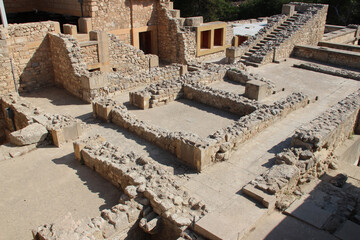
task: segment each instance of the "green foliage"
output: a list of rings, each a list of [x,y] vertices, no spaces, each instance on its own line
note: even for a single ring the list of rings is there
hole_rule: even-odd
[[[297,2],[318,3],[329,4],[328,18],[327,21],[328,24],[347,25],[351,23],[356,24],[360,24],[360,0],[247,0],[238,7],[234,6],[231,0],[174,0],[174,7],[181,10],[182,17],[199,16],[203,16],[205,22],[221,20],[219,21],[231,21],[241,19],[245,19],[269,16],[281,13],[282,5],[291,2]]]

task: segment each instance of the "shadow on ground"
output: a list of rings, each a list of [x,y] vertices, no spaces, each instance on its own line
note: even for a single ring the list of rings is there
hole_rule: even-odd
[[[73,154],[69,154],[59,158],[52,160],[55,164],[60,164],[65,165],[75,170],[80,179],[81,179],[91,192],[97,193],[100,198],[104,199],[105,203],[98,208],[101,210],[108,209],[119,203],[118,202],[121,194],[121,191],[114,186],[94,171],[86,166],[79,163],[75,158]]]

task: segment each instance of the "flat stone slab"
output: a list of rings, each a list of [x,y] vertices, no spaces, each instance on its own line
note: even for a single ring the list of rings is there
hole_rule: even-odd
[[[360,237],[360,225],[357,224],[351,221],[347,220],[335,233],[334,235],[339,238],[345,240],[358,240]]]
[[[265,215],[267,214],[267,209],[263,208],[259,208],[255,203],[242,196],[236,196],[236,197],[227,202],[224,203],[225,209],[219,209],[208,214],[197,222],[195,225],[194,230],[205,237],[211,240],[220,240],[224,239],[229,240],[234,240],[241,239],[250,229],[254,227],[257,222]]]
[[[295,201],[288,209],[286,209],[285,213],[303,221],[317,228],[321,229],[322,227],[331,215],[331,213],[324,210],[317,206],[312,202],[300,199],[300,200]]]

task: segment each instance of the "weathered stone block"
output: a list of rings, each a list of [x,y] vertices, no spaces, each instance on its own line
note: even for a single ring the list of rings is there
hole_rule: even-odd
[[[92,29],[92,27],[91,18],[79,18],[78,22],[79,26],[79,32],[82,33],[89,33]]]
[[[8,138],[9,142],[15,145],[19,146],[23,146],[32,144],[44,141],[48,134],[48,132],[46,128],[42,125],[37,123],[34,123],[20,130],[13,132],[11,132],[8,136]]]
[[[159,57],[156,55],[148,55],[149,57],[149,66],[150,68],[154,68],[159,66]]]
[[[64,24],[63,27],[64,34],[69,34],[75,37],[77,36],[77,27],[76,25],[68,24]]]
[[[198,16],[196,17],[190,17],[185,19],[185,25],[187,26],[191,26],[195,27],[200,26],[203,22],[203,18],[202,16]]]
[[[282,9],[282,14],[289,15],[287,16],[292,16],[294,14],[295,10],[295,5],[287,4],[283,4]]]
[[[252,80],[246,83],[245,94],[246,97],[251,99],[260,100],[264,99],[267,95],[267,89],[268,87],[266,83],[258,80]]]
[[[188,71],[188,66],[186,65],[182,65],[180,68],[180,75],[183,75],[187,73]]]

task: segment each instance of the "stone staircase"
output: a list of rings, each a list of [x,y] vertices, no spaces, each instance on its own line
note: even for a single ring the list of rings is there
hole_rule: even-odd
[[[283,31],[287,31],[290,26],[294,24],[296,24],[296,22],[299,18],[301,15],[301,13],[295,13],[294,15],[290,17],[279,26],[273,30],[273,31],[265,36],[258,44],[253,47],[241,57],[241,62],[249,66],[258,67],[261,65],[261,58],[260,61],[254,61],[251,57],[260,51],[265,48],[266,44],[270,42],[270,41],[275,42],[278,36],[282,34],[281,32]],[[262,55],[265,56],[267,52],[266,52]]]

